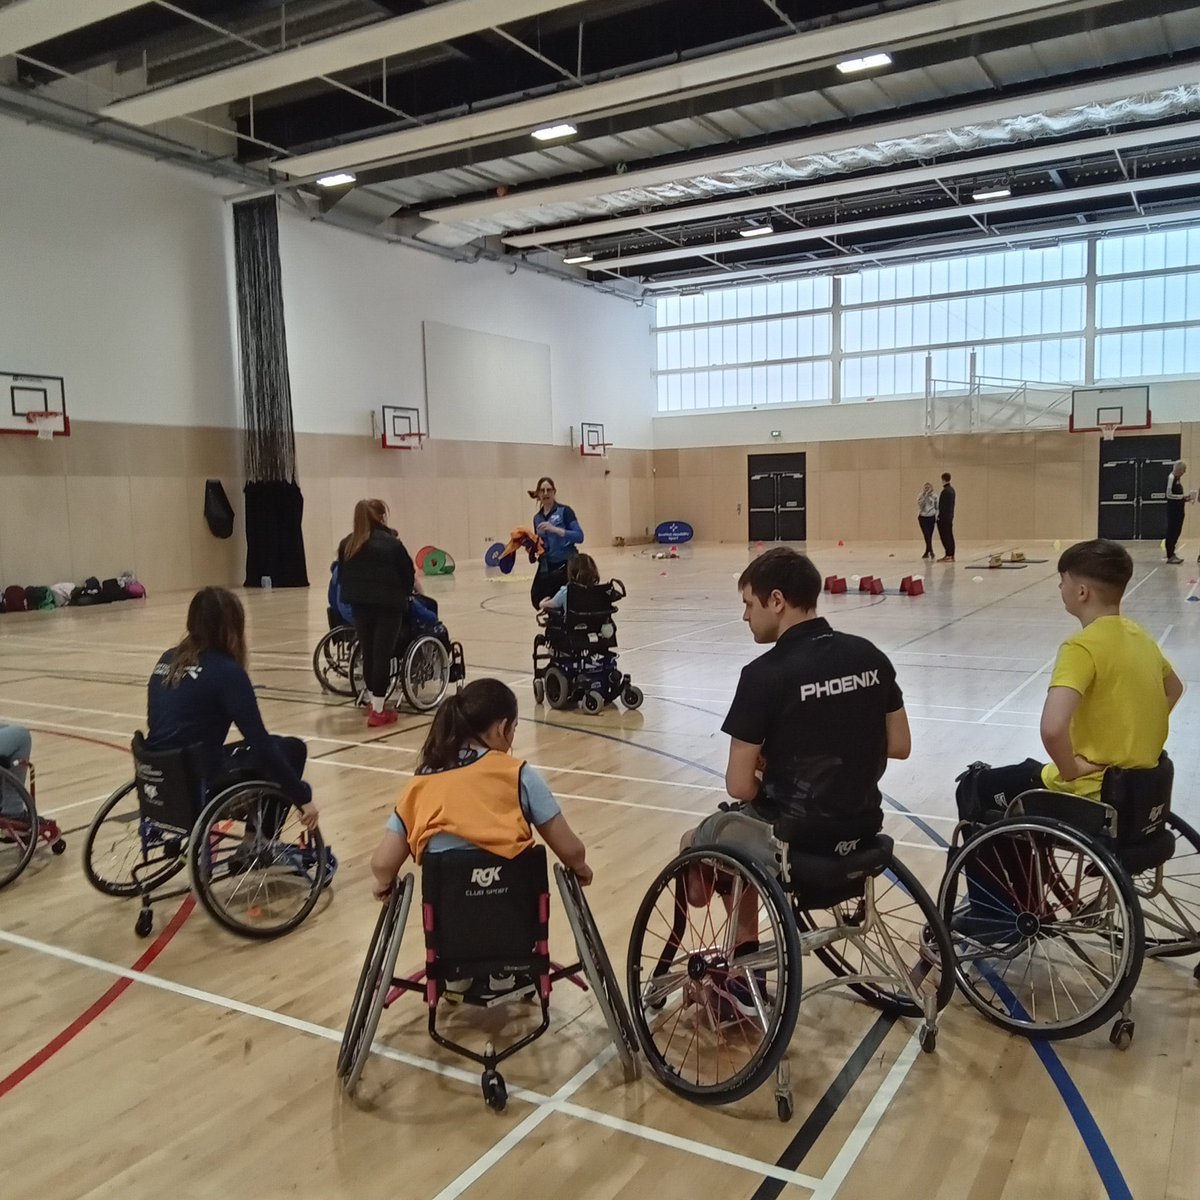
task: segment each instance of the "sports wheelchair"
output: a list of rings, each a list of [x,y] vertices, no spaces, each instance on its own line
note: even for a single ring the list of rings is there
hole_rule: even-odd
[[[34,764],[28,760],[21,764],[26,767],[28,785],[22,783],[14,768],[18,762],[0,755],[0,889],[11,883],[26,869],[40,842],[46,842],[55,856],[65,853],[66,843],[56,822],[50,819],[38,817],[36,810],[36,789]]]
[[[553,709],[564,709],[581,702],[588,713],[599,713],[606,704],[620,698],[626,709],[635,710],[643,704],[644,694],[617,665],[615,614],[618,603],[627,593],[620,579],[608,583],[595,585],[567,584],[566,609],[540,612],[537,619],[544,631],[535,637],[533,648],[533,691],[536,704],[548,703]]]
[[[1031,1038],[1058,1039],[1086,1034],[1114,1019],[1108,1038],[1117,1048],[1128,1049],[1134,1034],[1130,999],[1146,957],[1172,957],[1200,953],[1200,834],[1170,810],[1174,768],[1165,753],[1156,768],[1141,770],[1106,769],[1099,802],[1037,788],[1022,793],[1002,812],[977,811],[956,827],[938,902],[953,937],[953,975],[968,1002],[996,1024]],[[988,767],[977,762],[959,780]]]
[[[556,863],[555,878],[581,960],[565,968],[550,962],[548,946],[549,896],[545,847],[536,844],[511,861],[482,850],[454,850],[426,855],[421,869],[425,967],[412,977],[397,977],[394,970],[415,888],[411,872],[398,880],[377,922],[352,1003],[336,1069],[346,1091],[353,1094],[368,1058],[382,1010],[410,991],[423,995],[428,1009],[428,1034],[437,1044],[482,1065],[481,1087],[485,1103],[498,1112],[508,1103],[505,1083],[497,1068],[503,1062],[541,1036],[549,1027],[549,1004],[552,984],[565,980],[592,989],[629,1083],[641,1074],[637,1043],[625,1004],[581,886],[575,876]],[[439,1004],[489,1008],[527,999],[540,1005],[540,1022],[499,1050],[488,1040],[482,1054],[447,1037],[438,1027]]]
[[[629,947],[627,988],[635,1031],[650,1066],[669,1090],[700,1104],[726,1104],[750,1095],[774,1073],[776,1110],[780,1121],[791,1120],[793,1102],[786,1054],[804,997],[843,986],[882,1012],[921,1019],[919,1042],[925,1052],[935,1051],[938,1015],[953,996],[954,979],[941,971],[934,953],[950,950],[950,938],[934,902],[913,874],[894,855],[893,840],[881,833],[829,842],[827,853],[812,853],[795,848],[806,840],[797,819],[784,815],[773,824],[774,869],[740,846],[694,846],[673,859],[652,883],[635,918]],[[812,955],[830,976],[802,988],[802,958]],[[753,915],[754,940],[739,938],[748,907]]]
[[[304,830],[297,807],[276,784],[235,771],[221,778],[221,789],[209,798],[197,748],[157,752],[148,750],[139,732],[132,741],[136,777],[116,790],[98,810],[87,832],[84,851],[85,878],[100,892],[118,898],[140,897],[141,903],[134,930],[140,938],[150,935],[153,927],[153,902],[192,893],[213,919],[229,931],[254,940],[277,937],[298,927],[313,909],[337,868],[318,830]],[[187,866],[190,883],[164,891]]]

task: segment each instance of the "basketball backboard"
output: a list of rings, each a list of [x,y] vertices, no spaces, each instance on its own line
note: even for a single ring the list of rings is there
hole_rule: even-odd
[[[422,448],[422,441],[426,435],[421,429],[419,408],[385,405],[381,409],[379,419],[380,423],[379,432],[381,446],[385,449],[399,449],[406,450]]]
[[[48,435],[44,432],[49,428],[51,436],[69,436],[70,428],[65,402],[64,378],[36,374],[0,372],[0,433],[36,436],[41,430],[43,438]]]
[[[1072,409],[1069,427],[1071,432],[1099,431],[1105,426],[1114,426],[1118,429],[1150,429],[1152,422],[1149,407],[1149,387],[1144,386],[1119,386],[1075,389],[1072,394]]]
[[[580,427],[579,453],[585,457],[606,457],[611,443],[607,442],[605,438],[604,427],[603,423],[583,422]]]

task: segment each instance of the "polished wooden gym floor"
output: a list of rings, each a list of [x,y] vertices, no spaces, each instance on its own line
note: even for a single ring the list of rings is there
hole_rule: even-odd
[[[1200,996],[1189,960],[1148,962],[1135,995],[1136,1039],[1124,1054],[1099,1033],[1041,1048],[996,1029],[958,997],[944,1014],[937,1054],[918,1053],[913,1022],[891,1021],[855,1000],[827,994],[804,1003],[789,1056],[797,1110],[789,1125],[778,1122],[770,1086],[728,1109],[702,1109],[671,1096],[649,1073],[627,1088],[591,998],[570,986],[554,990],[551,1032],[504,1067],[511,1102],[502,1116],[484,1108],[476,1070],[428,1041],[423,1005],[406,999],[385,1014],[357,1104],[344,1099],[334,1079],[337,1043],[377,910],[368,890],[367,857],[408,775],[427,720],[410,714],[386,730],[367,730],[361,711],[320,693],[309,662],[325,623],[324,579],[307,591],[248,592],[253,674],[271,730],[306,737],[323,829],[342,863],[330,897],[295,935],[261,945],[237,939],[179,900],[159,905],[152,939],[134,937],[136,906],[95,894],[81,874],[83,831],[105,794],[129,778],[128,739],[144,720],[144,683],[158,654],[180,635],[188,596],[176,593],[111,607],[0,617],[0,717],[34,729],[38,806],[68,830],[66,856],[40,851],[26,873],[0,895],[0,1192],[7,1200],[164,1197],[579,1197],[877,1197],[1195,1200],[1200,1176]],[[513,684],[522,704],[517,750],[544,771],[596,869],[590,900],[621,981],[631,919],[647,884],[689,826],[718,802],[727,743],[719,728],[741,666],[757,652],[741,619],[734,579],[749,557],[745,546],[696,546],[667,561],[640,547],[599,553],[602,572],[624,578],[630,592],[618,618],[623,665],[647,694],[640,712],[557,713],[534,707],[528,679],[533,624],[525,577],[486,578],[481,563],[429,583],[452,634],[464,643],[471,678],[490,673]],[[1040,753],[1037,719],[1055,646],[1076,627],[1060,606],[1052,560],[1017,570],[972,569],[969,547],[954,565],[928,566],[924,598],[897,596],[900,575],[922,571],[915,544],[810,548],[823,574],[882,574],[887,597],[841,596],[822,604],[836,627],[872,638],[893,657],[914,725],[914,756],[888,768],[884,790],[916,815],[887,818],[904,861],[935,889],[953,822],[953,777],[972,759],[1002,762]],[[1150,545],[1140,547],[1127,611],[1145,624],[1191,687],[1200,675],[1196,566],[1167,567]],[[1169,747],[1177,765],[1174,807],[1189,820],[1200,818],[1198,700],[1192,691],[1176,710]],[[555,899],[551,951],[567,961],[571,936]],[[422,957],[415,916],[399,964],[415,970]],[[1023,544],[1030,559],[1056,557],[1050,544]]]

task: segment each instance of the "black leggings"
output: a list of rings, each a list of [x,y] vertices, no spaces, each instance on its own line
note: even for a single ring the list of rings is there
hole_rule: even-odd
[[[559,589],[567,583],[567,568],[565,564],[561,567],[549,570],[543,570],[540,566],[533,579],[530,596],[533,607],[537,608],[541,600],[553,596]]]
[[[1165,540],[1166,554],[1168,558],[1176,556],[1176,549],[1183,527],[1185,514],[1183,501],[1167,501],[1167,524]]]
[[[405,627],[405,610],[357,604],[354,608],[356,630],[362,653],[363,672],[366,688],[373,696],[384,697],[389,690],[391,679],[391,663]]]
[[[223,749],[223,770],[208,787],[208,798],[214,797],[238,780],[251,775],[277,782],[269,760],[243,741],[226,745]],[[270,735],[270,740],[297,776],[302,777],[307,759],[307,746],[300,738]],[[271,828],[262,832],[274,837],[284,825],[289,805],[270,799],[266,806],[266,818]]]
[[[946,519],[938,516],[936,523],[937,530],[946,556],[951,558],[955,557],[955,549],[956,545],[953,530],[953,518]]]
[[[925,554],[932,557],[934,553],[932,541],[933,536],[936,525],[936,517],[932,515],[928,516],[919,516],[918,521],[925,540]]]

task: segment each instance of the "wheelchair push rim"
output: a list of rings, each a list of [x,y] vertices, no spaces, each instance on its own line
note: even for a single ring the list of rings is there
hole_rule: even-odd
[[[352,626],[341,626],[326,633],[317,644],[313,654],[313,671],[323,690],[335,695],[350,696],[355,695],[351,679],[350,665],[358,637]]]
[[[822,932],[838,927],[851,931],[851,937],[814,948],[814,955],[834,977],[847,980],[848,988],[882,1011],[902,1016],[923,1017],[925,996],[932,995],[939,1013],[951,1001],[955,988],[951,939],[935,902],[910,870],[894,858],[885,871],[873,879],[875,923],[861,935],[852,932],[865,924],[865,895],[849,898],[830,908],[803,909],[799,900],[792,898],[802,941],[805,932]],[[884,982],[886,976],[894,976],[895,983]]]
[[[92,819],[85,838],[83,857],[85,875],[91,885],[104,894],[119,898],[133,897],[159,888],[180,872],[186,865],[184,846],[186,837],[159,827],[142,817],[135,780],[117,789],[105,802]],[[140,868],[135,876],[134,867]]]
[[[760,1087],[774,1072],[793,1035],[801,995],[801,961],[797,928],[779,882],[757,864],[737,851],[693,848],[679,855],[660,872],[643,899],[632,929],[627,966],[631,1017],[643,1052],[656,1075],[671,1090],[698,1103],[718,1104],[736,1101]],[[757,909],[758,950],[737,947],[738,911],[745,903]],[[694,881],[705,903],[688,904],[687,880]]]
[[[1138,980],[1145,951],[1143,917],[1130,878],[1113,856],[1095,841],[1055,819],[1028,817],[1002,820],[969,839],[953,859],[942,884],[939,903],[952,938],[956,984],[971,1004],[996,1024],[1029,1037],[1051,1039],[1078,1036],[1102,1026],[1121,1010]],[[968,893],[968,869],[977,885]]]
[[[404,656],[401,677],[402,690],[406,701],[415,711],[424,712],[433,709],[441,702],[449,685],[450,667],[450,655],[444,643],[435,636],[426,634],[415,639],[408,648]]]
[[[0,889],[12,882],[23,873],[34,855],[39,839],[38,819],[33,798],[14,773],[0,766],[0,800],[3,806],[0,810]]]
[[[1145,926],[1147,957],[1176,957],[1200,952],[1200,834],[1187,822],[1172,813],[1166,817],[1167,826],[1175,837],[1175,849],[1171,858],[1158,870],[1148,870],[1133,877],[1134,888],[1138,896]]]
[[[200,817],[190,838],[188,855],[193,890],[206,911],[223,927],[246,938],[265,939],[280,936],[296,928],[310,914],[322,892],[327,864],[326,851],[319,829],[304,830],[297,806],[287,799],[276,785],[262,780],[234,785],[213,798]]]

